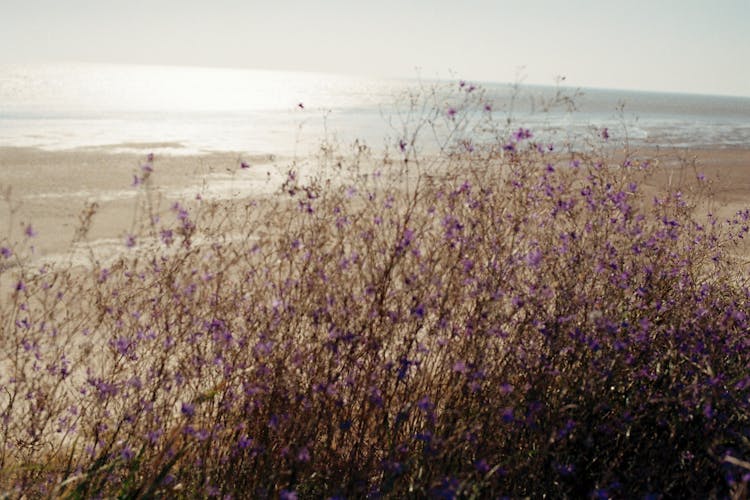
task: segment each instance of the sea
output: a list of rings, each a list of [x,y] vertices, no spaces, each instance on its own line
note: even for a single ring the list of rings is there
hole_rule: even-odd
[[[526,85],[522,82],[479,82],[450,78],[381,79],[340,75],[265,70],[74,63],[0,65],[0,147],[31,147],[52,150],[98,149],[114,153],[128,152],[191,155],[230,151],[264,155],[307,155],[328,143],[345,149],[352,144],[365,144],[374,150],[393,148],[417,129],[424,138],[424,152],[438,150],[450,128],[458,125],[464,132],[488,117],[508,130],[521,127],[550,142],[581,141],[601,134],[605,128],[614,141],[626,142],[632,147],[721,148],[750,147],[750,98],[568,87],[561,81],[546,86]]]

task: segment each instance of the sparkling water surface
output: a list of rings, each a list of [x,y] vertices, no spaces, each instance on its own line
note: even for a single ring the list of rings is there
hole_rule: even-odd
[[[113,152],[157,151],[169,154],[197,154],[215,151],[235,151],[256,154],[303,155],[315,150],[325,136],[344,144],[360,138],[376,150],[397,142],[402,131],[393,118],[404,112],[406,92],[459,84],[415,79],[391,80],[323,74],[237,69],[89,64],[0,65],[0,146],[22,146],[58,150],[81,148],[100,148]],[[515,123],[540,133],[555,131],[554,138],[586,135],[606,126],[627,135],[632,144],[686,147],[750,147],[750,98],[583,89],[573,98],[577,109],[571,113],[564,105],[545,112],[539,102],[551,99],[560,88],[522,85],[517,93],[511,84],[485,82],[480,84],[496,118],[503,121],[511,111]],[[561,89],[571,96],[576,89]]]

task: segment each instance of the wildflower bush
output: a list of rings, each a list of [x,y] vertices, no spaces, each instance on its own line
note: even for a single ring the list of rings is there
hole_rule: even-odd
[[[23,256],[28,240],[2,246],[0,349],[0,490],[13,497],[95,497],[202,496],[272,498],[439,497],[443,498],[522,497],[742,496],[750,475],[748,292],[746,273],[735,265],[747,227],[748,211],[724,222],[699,211],[707,184],[700,180],[652,199],[641,187],[658,166],[612,147],[614,131],[601,132],[586,146],[567,148],[537,140],[533,131],[494,124],[491,108],[480,91],[463,83],[446,102],[413,99],[419,115],[406,115],[393,146],[379,160],[361,143],[345,155],[326,144],[317,158],[291,165],[284,184],[275,195],[225,201],[182,201],[164,211],[151,195],[152,157],[139,174],[141,228],[125,237],[121,254],[83,267],[61,262],[41,266]],[[426,156],[420,148],[426,138],[438,138],[438,153]]]

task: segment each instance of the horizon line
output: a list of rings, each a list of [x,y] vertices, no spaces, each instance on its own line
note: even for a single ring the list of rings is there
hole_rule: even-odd
[[[571,85],[565,75],[556,76],[557,82],[544,83],[537,81],[527,81],[522,76],[518,81],[496,80],[485,78],[473,78],[458,76],[457,72],[449,69],[445,71],[456,75],[449,77],[436,76],[427,77],[423,74],[419,74],[422,70],[416,66],[414,70],[415,76],[389,75],[356,72],[350,73],[342,71],[260,67],[256,67],[240,65],[236,66],[201,64],[112,61],[99,61],[68,59],[54,59],[46,60],[40,59],[26,62],[14,61],[0,61],[0,67],[5,66],[79,65],[102,66],[186,68],[210,70],[251,71],[332,76],[350,78],[358,78],[391,81],[408,81],[443,82],[464,81],[468,83],[482,85],[488,84],[527,87],[535,87],[558,88],[569,90],[583,90],[621,92],[648,94],[666,94],[687,96],[744,99],[750,99],[750,94],[714,93],[703,91],[669,90],[653,88],[640,88],[609,86],[585,85]]]

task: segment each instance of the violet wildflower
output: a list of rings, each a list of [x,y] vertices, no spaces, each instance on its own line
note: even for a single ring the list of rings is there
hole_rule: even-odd
[[[186,402],[182,402],[181,405],[181,413],[185,416],[189,418],[194,416],[195,412],[195,408],[193,404]]]
[[[605,141],[609,139],[610,137],[610,135],[607,127],[606,127],[602,129],[601,136]]]
[[[420,303],[413,308],[412,307],[411,313],[413,316],[419,319],[423,319],[425,314],[425,310],[424,305]]]
[[[242,435],[238,441],[237,445],[239,449],[244,450],[248,448],[253,445],[253,440],[246,435]]]
[[[129,462],[135,457],[135,453],[128,445],[124,445],[126,446],[121,450],[120,455],[123,461],[128,462]]]
[[[417,406],[420,410],[426,412],[430,412],[434,409],[434,405],[431,401],[428,396],[424,396],[418,401]]]
[[[564,477],[571,476],[575,471],[575,466],[572,464],[557,464],[556,463],[555,468],[560,475]]]
[[[710,403],[706,403],[703,408],[703,414],[706,419],[710,420],[714,418],[715,414],[715,413],[714,409]]]
[[[163,430],[159,429],[155,430],[153,430],[148,432],[146,436],[146,438],[151,445],[153,445],[157,443],[159,439],[163,434]]]
[[[0,255],[7,259],[11,257],[13,253],[9,248],[5,247],[1,247],[0,250]]]
[[[414,232],[409,228],[405,228],[403,235],[401,240],[396,247],[396,251],[400,254],[404,252],[406,248],[407,248],[411,245],[414,238]]]
[[[31,238],[37,235],[37,233],[34,229],[31,224],[30,224],[25,227],[24,233],[27,237]]]
[[[510,408],[505,408],[501,410],[501,418],[504,423],[511,423],[513,422],[515,418],[514,413],[514,409],[509,407]]]
[[[290,490],[282,489],[280,493],[280,500],[298,500],[298,496],[296,492],[294,490]]]
[[[309,462],[311,458],[310,453],[307,447],[302,447],[298,452],[297,456],[297,460],[301,462]]]
[[[449,107],[447,111],[447,116],[451,119],[453,119],[457,113],[457,110],[453,107]]]
[[[169,229],[165,229],[161,231],[160,232],[160,236],[161,240],[166,246],[170,246],[174,241],[173,235],[173,231]]]
[[[482,474],[486,474],[490,469],[489,465],[485,459],[480,459],[476,461],[475,461],[474,465],[477,471]]]
[[[533,136],[532,132],[528,129],[519,128],[513,135],[513,137],[517,143],[523,140],[532,138]]]
[[[135,246],[136,244],[136,239],[134,235],[128,235],[125,240],[125,244],[127,248],[131,248]]]
[[[527,264],[532,267],[537,267],[540,263],[542,259],[542,253],[539,249],[535,249],[527,254],[526,259]]]
[[[369,400],[374,406],[379,407],[383,407],[384,401],[381,390],[374,386],[370,388],[369,396]]]
[[[132,342],[128,337],[121,336],[116,340],[114,345],[117,351],[122,355],[126,355],[130,349]]]
[[[243,160],[240,164],[240,168],[244,170],[245,170],[250,168],[250,165],[244,161]]]

